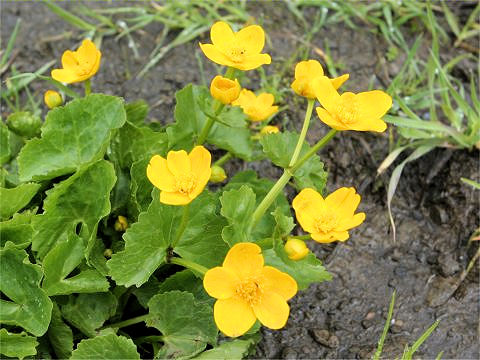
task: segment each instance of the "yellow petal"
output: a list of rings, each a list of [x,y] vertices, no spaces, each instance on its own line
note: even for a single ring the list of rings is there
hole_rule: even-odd
[[[293,209],[294,207],[296,217],[303,230],[312,233],[315,231],[315,219],[318,213],[322,211],[323,207],[325,206],[323,197],[319,193],[314,190],[310,188],[306,188],[301,191],[294,199],[292,203]]]
[[[184,205],[189,204],[192,200],[189,196],[178,192],[171,192],[161,191],[160,194],[160,202],[161,202],[168,205]]]
[[[186,175],[191,174],[191,163],[187,153],[183,150],[178,151],[169,151],[167,155],[167,164],[170,171],[174,176]]]
[[[260,303],[253,306],[253,308],[255,315],[263,325],[271,329],[279,329],[285,326],[289,316],[289,307],[285,299],[281,296],[274,292],[270,292],[263,295]]]
[[[314,241],[321,243],[330,243],[337,240],[335,239],[337,238],[333,237],[333,233],[329,233],[325,234],[321,233],[311,233],[311,236]]]
[[[347,127],[342,123],[336,120],[332,117],[328,111],[320,107],[316,107],[316,111],[318,116],[321,121],[332,128],[336,130],[342,131],[343,130],[349,130],[349,128]]]
[[[312,88],[316,96],[323,108],[325,108],[329,113],[334,114],[336,110],[338,104],[340,100],[340,96],[332,84],[331,80],[324,76],[320,76],[312,80]]]
[[[188,156],[190,160],[191,166],[191,171],[198,179],[207,177],[207,181],[210,176],[211,160],[211,155],[209,151],[203,146],[195,146]]]
[[[83,63],[86,62],[93,64],[96,62],[98,51],[96,47],[92,41],[88,39],[84,39],[86,40],[83,40],[81,45],[76,52],[79,62]]]
[[[262,93],[258,95],[257,99],[258,103],[265,107],[269,107],[273,105],[274,101],[274,97],[273,94],[267,93]]]
[[[297,64],[295,68],[295,78],[298,79],[302,77],[306,77],[307,78],[312,79],[318,76],[323,76],[324,72],[323,68],[320,63],[316,60],[308,60],[306,61],[302,61],[298,63]]]
[[[298,287],[296,282],[289,274],[282,272],[275,268],[270,266],[265,266],[262,271],[262,275],[264,276],[265,280],[266,292],[272,291],[283,297],[284,300],[288,300],[294,296],[297,293]]]
[[[97,50],[97,54],[96,61],[92,68],[90,73],[91,75],[92,76],[96,74],[98,72],[101,60],[101,52]]]
[[[151,159],[147,167],[147,177],[153,185],[161,190],[169,192],[175,192],[175,179],[174,177],[168,168],[166,159],[158,155],[154,155]]]
[[[332,233],[334,240],[342,241],[346,241],[349,237],[349,235],[348,231],[336,231]]]
[[[225,50],[231,47],[235,39],[234,34],[231,28],[227,23],[222,21],[218,21],[211,26],[210,35],[213,46],[214,45],[222,50]]]
[[[207,271],[204,277],[203,281],[203,285],[207,293],[212,297],[219,299],[225,299],[229,298],[233,296],[235,292],[235,286],[238,281],[238,277],[231,271],[226,268],[222,267],[216,267]]]
[[[253,243],[237,243],[230,249],[225,258],[223,264],[224,267],[228,268],[236,274],[242,279],[259,274],[262,271],[264,263],[264,259],[261,253],[261,248],[257,245]]]
[[[66,69],[55,69],[51,71],[51,76],[53,79],[63,83],[67,83],[68,84],[80,81],[82,81],[81,78],[71,71]]]
[[[214,306],[214,318],[217,326],[221,332],[230,337],[237,337],[242,335],[248,331],[253,326],[256,321],[256,317],[250,305],[249,305],[243,300],[236,298],[225,299],[217,300]]]
[[[362,131],[366,131],[383,132],[387,129],[387,125],[383,120],[379,119],[368,120],[364,119],[357,122],[351,125],[350,128],[351,130]]]
[[[358,107],[357,116],[359,121],[365,120],[369,121],[373,121],[379,119],[383,116],[388,112],[392,105],[392,99],[389,95],[382,91],[378,90],[372,90],[374,91],[362,92],[356,95],[356,99],[358,102]]]
[[[363,223],[366,217],[365,213],[358,213],[356,214],[350,218],[343,219],[339,224],[336,230],[339,231],[345,231],[353,228]]]
[[[222,65],[235,67],[236,64],[234,63],[214,46],[215,45],[209,44],[203,44],[199,43],[200,47],[203,52],[207,58],[216,63]]]
[[[70,51],[71,50],[67,50],[63,53],[61,61],[62,63],[62,67],[65,69],[70,69],[75,68],[78,66],[78,62],[75,56],[74,52]]]
[[[343,83],[349,79],[349,74],[344,74],[340,76],[335,78],[331,79],[331,82],[334,88],[336,89],[340,88]]]
[[[256,25],[252,25],[244,28],[235,34],[235,38],[239,46],[245,48],[247,55],[251,55],[260,53],[264,47],[265,39],[265,35],[263,30],[261,26]]]
[[[266,54],[258,54],[254,55],[247,55],[244,60],[240,63],[235,63],[231,62],[232,65],[228,65],[234,67],[240,70],[246,71],[255,69],[265,64],[269,64],[271,63],[271,59],[270,55]]]
[[[342,187],[330,194],[326,197],[325,201],[328,207],[338,214],[343,218],[348,218],[352,216],[357,208],[361,200],[360,194],[358,195],[353,187]]]

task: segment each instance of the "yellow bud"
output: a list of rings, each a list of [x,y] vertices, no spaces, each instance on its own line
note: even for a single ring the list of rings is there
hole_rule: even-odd
[[[52,109],[63,104],[63,100],[61,95],[57,91],[51,90],[47,90],[44,95],[44,101],[48,108]]]
[[[260,132],[261,135],[264,135],[278,133],[280,131],[278,127],[276,126],[266,125],[268,126],[263,127]]]
[[[114,229],[119,232],[125,232],[128,227],[128,223],[127,219],[123,216],[119,215],[114,225]]]
[[[113,253],[114,252],[110,249],[106,249],[104,252],[104,257],[108,258],[112,258],[111,257]]]
[[[211,172],[210,181],[213,183],[219,183],[224,181],[227,177],[225,172],[223,168],[219,166],[214,165],[213,167],[212,165]]]
[[[300,260],[307,256],[309,252],[309,250],[304,241],[301,240],[296,238],[288,238],[286,243],[285,246],[285,250],[288,256],[291,260]]]
[[[236,79],[232,80],[225,78],[221,76],[216,76],[212,81],[210,87],[210,92],[213,97],[219,101],[224,104],[229,104],[236,100],[239,96],[241,88],[239,83]]]

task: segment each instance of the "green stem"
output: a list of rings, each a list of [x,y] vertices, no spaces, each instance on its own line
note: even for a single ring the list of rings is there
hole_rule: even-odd
[[[91,81],[92,80],[88,79],[84,81],[85,89],[85,96],[86,96],[90,95],[91,91]]]
[[[116,329],[125,327],[136,324],[142,322],[144,322],[149,316],[149,314],[144,314],[146,315],[143,315],[116,323],[105,326],[101,329],[110,328],[116,328]]]
[[[297,236],[288,236],[288,238],[292,238],[302,240],[310,240],[311,238],[311,236],[309,235],[299,235]]]
[[[289,164],[289,168],[293,166],[297,160],[300,154],[308,129],[312,113],[315,100],[313,99],[308,99],[308,103],[304,121],[300,135],[300,136],[293,154]]]
[[[156,336],[152,335],[154,336],[145,336],[139,337],[134,340],[135,344],[152,343],[158,342],[162,342],[164,341],[164,337],[162,336]]]
[[[326,145],[333,137],[337,132],[337,130],[333,129],[332,129],[319,141],[300,159],[290,168],[291,172],[294,173],[307,161],[309,160],[309,158]]]
[[[208,270],[207,268],[201,265],[185,259],[178,257],[171,257],[169,261],[170,263],[182,266],[189,269],[197,272],[203,275],[205,275],[205,274]]]
[[[232,67],[228,67],[228,68],[224,76],[224,77],[232,80],[232,78],[233,80],[236,72],[236,69]]]
[[[171,247],[173,249],[175,248],[184,232],[187,226],[189,218],[189,204],[188,204],[184,206],[181,220],[177,234],[175,240],[172,242]]]
[[[197,145],[203,145],[210,131],[210,130],[214,123],[214,118],[208,117],[206,122],[204,126],[201,131],[197,141]]]
[[[228,152],[225,154],[214,163],[213,166],[221,166],[225,163],[230,159],[232,158],[232,154],[229,152]]]

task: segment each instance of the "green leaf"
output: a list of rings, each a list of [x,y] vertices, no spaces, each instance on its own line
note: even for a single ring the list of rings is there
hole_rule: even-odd
[[[266,135],[262,137],[260,141],[263,147],[263,151],[272,162],[276,165],[283,168],[288,168],[290,161],[299,138],[299,134],[287,131],[278,133]],[[317,155],[314,155],[294,173],[294,177],[295,183],[298,190],[308,187],[313,188],[322,193],[326,183],[327,175],[324,169],[324,164]],[[308,152],[311,147],[305,141],[300,152],[300,158]]]
[[[32,212],[28,211],[20,214],[15,214],[12,219],[0,223],[0,245],[3,247],[8,242],[14,243],[16,248],[23,249],[29,246],[32,240],[33,236],[33,229],[31,225],[31,220],[33,216]]]
[[[47,333],[49,341],[52,346],[55,353],[59,359],[65,359],[70,358],[73,348],[73,334],[71,328],[65,324],[62,318],[60,310],[57,304],[53,302],[53,308],[51,322]]]
[[[45,293],[39,286],[42,276],[42,272],[40,266],[31,264],[28,259],[28,254],[23,250],[13,248],[12,243],[7,243],[6,247],[0,251],[0,267],[2,276],[0,278],[0,290],[10,301],[0,299],[0,323],[20,326],[36,336],[42,336],[47,330],[50,322],[52,309],[52,302]]]
[[[32,224],[36,232],[32,245],[32,249],[38,252],[38,257],[43,258],[53,248],[58,240],[67,232],[79,224],[81,224],[80,236],[87,245],[87,251],[93,246],[98,222],[104,217],[110,213],[110,192],[116,180],[112,164],[104,160],[100,160],[82,169],[47,192],[47,196],[43,205],[44,213],[33,218]]]
[[[181,358],[190,357],[202,351],[206,347],[207,343],[211,344],[215,344],[218,331],[213,320],[213,311],[211,306],[195,302],[194,296],[188,292],[172,291],[154,296],[148,303],[149,309],[149,316],[146,321],[147,326],[154,327],[163,333],[163,340],[164,344],[157,356],[159,358]]]
[[[231,246],[239,242],[247,242],[251,241],[248,233],[248,229],[251,218],[251,214],[254,212],[256,204],[256,196],[252,189],[246,185],[242,185],[239,189],[224,191],[220,199],[222,206],[221,213],[228,221],[229,225],[223,228],[222,233],[223,239]]]
[[[27,356],[38,354],[36,348],[38,344],[35,337],[29,336],[24,332],[20,333],[10,333],[5,329],[3,327],[0,331],[0,354],[11,357],[22,359]]]
[[[68,303],[61,307],[61,311],[64,318],[71,324],[78,329],[84,334],[89,337],[95,336],[96,330],[102,326],[106,320],[107,320],[115,314],[117,306],[117,300],[115,296],[109,292],[105,293],[81,294],[77,296],[70,295]]]
[[[122,98],[98,94],[94,94],[83,98],[74,100],[62,107],[55,108],[48,113],[42,131],[42,138],[29,140],[18,156],[20,181],[40,180],[51,179],[61,175],[72,173],[82,165],[102,158],[109,142],[112,130],[121,127],[126,119]]]
[[[77,349],[73,351],[71,360],[89,359],[93,360],[104,359],[140,359],[136,346],[131,339],[113,334],[103,335],[97,336],[91,339],[87,339],[83,340],[78,344]]]
[[[0,165],[6,164],[5,163],[9,160],[11,155],[10,146],[10,132],[7,127],[2,121],[0,125]]]
[[[66,239],[57,243],[53,249],[45,256],[43,263],[43,268],[45,276],[42,286],[49,296],[56,295],[66,295],[74,293],[83,293],[106,292],[109,288],[109,283],[106,278],[95,269],[86,269],[71,277],[66,278],[76,267],[80,265],[84,257],[85,246],[81,238],[74,233],[73,230],[66,234]]]
[[[146,118],[148,114],[149,108],[148,104],[143,100],[138,100],[124,105],[128,122],[138,127],[144,126]]]
[[[255,345],[255,341],[252,339],[247,340],[239,340],[227,341],[212,349],[204,352],[194,358],[200,360],[240,360],[244,358],[249,352],[251,347]]]
[[[40,188],[40,184],[32,183],[26,183],[18,186],[14,188],[8,189],[4,188],[0,188],[0,199],[2,199],[2,205],[0,209],[0,217],[4,218],[8,218],[26,206],[36,194]]]
[[[153,189],[153,186],[148,179],[146,175],[146,169],[150,159],[145,157],[144,159],[134,162],[130,170],[130,176],[131,180],[130,185],[130,196],[128,210],[129,215],[133,218],[137,218],[140,212],[148,211],[147,210],[152,200],[151,194]]]

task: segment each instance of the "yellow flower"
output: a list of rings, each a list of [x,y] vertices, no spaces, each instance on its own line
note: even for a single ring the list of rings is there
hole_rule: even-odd
[[[308,232],[315,241],[322,243],[329,243],[337,240],[344,241],[349,238],[349,230],[361,224],[365,219],[365,213],[354,213],[361,199],[354,188],[349,188],[343,187],[328,195],[325,199],[317,192],[310,188],[303,189],[294,199],[292,204],[298,221],[304,231]]]
[[[279,329],[286,325],[289,314],[289,306],[286,302],[297,293],[297,283],[291,276],[270,266],[264,266],[264,260],[259,246],[253,243],[237,243],[228,252],[222,266],[213,268],[206,272],[203,282],[204,288],[210,296],[218,299],[214,306],[214,317],[218,328],[226,335],[232,337],[241,336],[251,328],[257,319],[265,326],[271,329]]]
[[[291,86],[295,93],[313,100],[316,96],[313,86],[313,80],[320,76],[324,76],[324,71],[321,65],[318,61],[314,60],[309,60],[305,61],[298,62],[295,68],[295,79]],[[338,77],[330,80],[334,88],[337,89],[349,78],[349,74],[345,74]]]
[[[264,64],[271,64],[271,59],[269,55],[261,53],[265,42],[265,35],[261,26],[253,25],[244,28],[237,32],[233,32],[230,26],[226,22],[218,21],[212,27],[210,33],[212,44],[200,44],[201,49],[208,58],[217,64],[229,66],[241,70],[252,70]]]
[[[57,91],[51,90],[47,90],[44,95],[44,101],[47,106],[51,109],[61,105],[63,104],[63,100],[61,95]]]
[[[125,232],[128,227],[128,222],[127,218],[121,215],[119,215],[114,225],[114,229],[118,232]]]
[[[238,99],[233,102],[232,105],[240,106],[251,121],[262,121],[267,119],[278,111],[278,106],[273,106],[274,100],[274,95],[267,93],[262,93],[257,96],[251,91],[243,88],[238,98]]]
[[[72,51],[68,50],[63,53],[62,60],[62,69],[54,69],[51,73],[51,77],[56,80],[67,84],[84,81],[96,74],[100,66],[101,52],[97,49],[92,41],[85,39],[77,51]]]
[[[224,181],[227,177],[224,169],[220,166],[214,165],[213,167],[212,165],[211,172],[210,181],[214,183],[220,183]]]
[[[314,80],[314,87],[316,96],[323,107],[317,107],[316,110],[320,120],[334,129],[339,130],[373,131],[378,132],[386,131],[387,125],[381,118],[388,112],[392,105],[392,99],[389,95],[382,91],[376,90],[355,94],[351,92],[345,92],[340,96],[328,78],[322,76]]]
[[[224,104],[230,104],[239,97],[240,92],[241,88],[239,83],[237,79],[233,80],[220,76],[216,76],[212,81],[210,87],[210,92],[213,97],[219,101]]]
[[[200,194],[206,186],[211,174],[211,154],[204,146],[196,146],[188,155],[185,150],[175,151],[169,151],[166,159],[158,155],[153,155],[147,168],[147,177],[153,185],[161,190],[160,195],[160,202],[171,205],[184,205],[188,204]]]
[[[272,134],[278,133],[280,131],[278,127],[276,126],[270,125],[266,125],[268,126],[263,127],[260,132],[261,135]]]
[[[288,256],[291,260],[300,260],[304,258],[308,255],[309,251],[309,250],[304,241],[301,240],[296,238],[288,238],[284,248]]]

